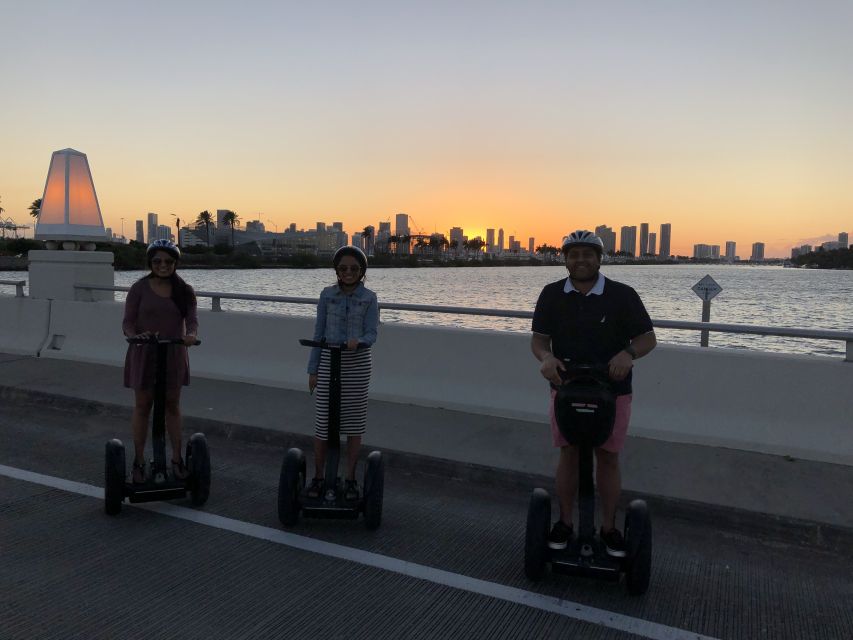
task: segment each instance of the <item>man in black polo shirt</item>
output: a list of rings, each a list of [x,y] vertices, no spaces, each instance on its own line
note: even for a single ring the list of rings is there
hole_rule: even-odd
[[[558,372],[565,369],[563,359],[589,364],[608,364],[614,391],[617,395],[615,424],[611,438],[596,450],[596,484],[600,496],[602,516],[601,536],[609,555],[624,558],[625,547],[622,535],[615,526],[615,514],[621,491],[621,482],[618,455],[623,446],[630,417],[632,367],[634,360],[648,354],[657,344],[650,318],[637,293],[629,286],[606,278],[599,272],[603,250],[602,240],[588,231],[576,231],[564,239],[562,248],[569,277],[546,286],[539,296],[533,318],[531,349],[541,363],[540,372],[552,385],[550,410],[552,437],[555,446],[561,447],[556,477],[556,487],[560,508],[560,519],[554,524],[547,544],[554,549],[565,549],[572,536],[573,505],[578,486],[579,450],[565,441],[557,428],[553,405],[556,387],[563,383]]]

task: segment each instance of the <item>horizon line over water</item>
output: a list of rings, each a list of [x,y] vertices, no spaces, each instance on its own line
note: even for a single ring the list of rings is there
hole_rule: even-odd
[[[606,265],[601,268],[605,276],[632,286],[640,295],[652,319],[700,321],[702,303],[690,288],[708,273],[722,286],[722,292],[711,303],[711,322],[722,323],[853,331],[853,271],[789,269],[748,265]],[[566,277],[565,267],[430,267],[368,270],[366,285],[377,293],[379,301],[444,306],[532,311],[543,285]],[[196,290],[232,293],[318,298],[322,288],[335,283],[334,272],[330,269],[188,269],[181,274]],[[844,342],[745,335],[710,332],[710,346],[844,358]],[[381,321],[529,333],[531,321],[522,319],[384,310]],[[314,306],[258,301],[222,301],[222,309],[314,317]],[[657,329],[660,343],[699,346],[700,333],[693,330]],[[129,286],[147,271],[116,271],[115,286]],[[0,272],[0,279],[22,280],[22,272]],[[210,308],[210,303],[202,298],[200,308]],[[116,292],[116,300],[124,300],[124,293]]]

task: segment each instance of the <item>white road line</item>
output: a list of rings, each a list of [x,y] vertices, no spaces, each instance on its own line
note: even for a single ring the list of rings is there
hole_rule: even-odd
[[[164,502],[139,504],[133,506],[187,521],[310,552],[388,571],[445,586],[526,606],[655,640],[714,640],[711,637],[597,608],[455,573],[387,556],[323,541]],[[98,499],[103,499],[103,488],[7,466],[0,464],[0,475]]]

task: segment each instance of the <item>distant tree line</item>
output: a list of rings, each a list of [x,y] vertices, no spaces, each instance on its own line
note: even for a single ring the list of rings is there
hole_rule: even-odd
[[[798,256],[792,259],[793,263],[801,266],[828,269],[853,269],[853,248],[848,248],[844,249],[826,250],[815,251]]]

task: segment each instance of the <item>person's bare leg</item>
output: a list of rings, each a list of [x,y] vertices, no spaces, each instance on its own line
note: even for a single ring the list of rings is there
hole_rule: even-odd
[[[319,439],[315,435],[314,442],[315,474],[315,478],[324,478],[325,474],[325,470],[324,470],[327,447],[327,441]]]
[[[144,452],[147,439],[149,424],[149,419],[153,403],[153,392],[146,390],[135,390],[135,403],[131,421],[135,454],[134,465],[139,465],[144,464],[145,457]],[[140,470],[134,469],[133,473],[135,482],[140,482],[144,479]]]
[[[183,460],[182,455],[182,418],[180,410],[180,388],[176,391],[167,393],[165,411],[166,427],[170,440],[172,451],[171,459],[174,466]],[[183,479],[189,474],[175,470],[176,475],[179,479]]]
[[[597,462],[596,467],[596,483],[601,502],[602,527],[606,533],[615,528],[615,516],[621,492],[621,477],[619,465],[619,454],[599,448],[595,450]]]
[[[362,440],[362,436],[348,436],[347,447],[347,463],[348,463],[346,480],[355,480],[355,474]]]
[[[561,447],[556,476],[556,491],[558,498],[560,510],[560,518],[564,524],[571,527],[573,520],[573,507],[578,488],[579,449],[570,445]]]

